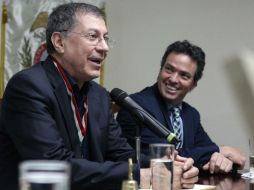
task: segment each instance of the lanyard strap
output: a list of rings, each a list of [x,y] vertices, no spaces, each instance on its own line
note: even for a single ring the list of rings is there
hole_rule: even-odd
[[[84,104],[85,112],[81,120],[81,117],[78,108],[75,98],[73,90],[71,85],[66,75],[64,70],[60,64],[53,58],[53,62],[63,79],[67,90],[68,95],[71,97],[71,106],[73,113],[76,126],[76,127],[78,131],[78,135],[81,143],[83,139],[83,138],[86,134],[87,117],[88,113],[88,97],[86,97]]]

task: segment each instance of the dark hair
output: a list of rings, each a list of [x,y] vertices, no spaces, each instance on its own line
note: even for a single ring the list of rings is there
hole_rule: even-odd
[[[98,17],[102,17],[105,21],[105,16],[103,11],[97,7],[96,6],[84,3],[68,3],[59,6],[55,8],[48,18],[48,22],[46,32],[46,36],[47,50],[48,54],[52,53],[56,50],[55,49],[51,41],[51,37],[54,32],[63,32],[68,33],[74,26],[78,21],[78,15],[81,14],[93,14]]]
[[[173,52],[174,53],[180,53],[190,56],[193,61],[197,62],[197,70],[194,77],[194,82],[197,83],[197,81],[201,79],[205,65],[205,54],[203,50],[199,47],[192,44],[189,41],[185,40],[183,41],[177,41],[169,45],[166,50],[162,58],[161,63],[161,68],[163,67],[169,54]]]

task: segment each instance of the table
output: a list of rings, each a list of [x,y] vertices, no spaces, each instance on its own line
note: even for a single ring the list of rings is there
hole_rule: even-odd
[[[243,179],[241,176],[241,175],[243,172],[247,172],[247,170],[245,171],[237,172],[237,171],[226,174],[210,174],[207,172],[200,171],[199,175],[199,179],[197,183],[197,184],[208,185],[216,186],[216,190],[254,190],[254,180],[251,184],[250,180]],[[150,189],[139,189],[142,190],[152,190]],[[192,189],[195,190],[196,188]],[[203,189],[201,190],[206,190],[204,189]]]
[[[199,175],[199,179],[198,184],[208,185],[212,185],[216,186],[216,190],[254,190],[254,183],[251,183],[250,180],[243,179],[241,176],[241,172],[234,172],[226,174],[210,174],[206,172],[202,172],[202,170]]]

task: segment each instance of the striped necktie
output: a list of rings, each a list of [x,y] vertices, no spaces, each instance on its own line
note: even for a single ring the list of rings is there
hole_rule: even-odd
[[[172,124],[174,132],[176,136],[180,141],[176,146],[177,149],[182,147],[182,134],[183,136],[182,131],[181,120],[180,113],[181,109],[178,107],[174,107],[172,110]]]

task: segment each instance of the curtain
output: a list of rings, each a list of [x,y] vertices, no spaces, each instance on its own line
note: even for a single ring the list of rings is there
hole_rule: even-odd
[[[0,77],[0,96],[2,97],[4,87],[7,83],[10,78],[17,72],[23,69],[31,67],[34,64],[42,60],[47,56],[46,47],[45,37],[46,37],[45,33],[48,16],[54,7],[61,4],[68,2],[84,2],[92,4],[97,6],[105,11],[104,0],[78,0],[74,1],[68,0],[7,0],[3,2],[2,9],[1,39],[1,54]],[[97,82],[103,83],[104,73],[101,73],[101,79],[97,79]],[[103,68],[101,72],[105,71]]]

